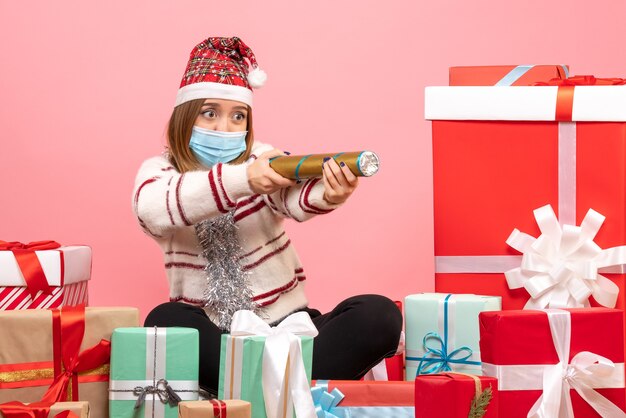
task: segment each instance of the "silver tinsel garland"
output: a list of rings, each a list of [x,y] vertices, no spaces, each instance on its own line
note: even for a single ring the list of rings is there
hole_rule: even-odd
[[[205,306],[216,315],[214,321],[218,327],[224,330],[229,330],[233,315],[238,310],[243,309],[257,311],[257,307],[252,300],[252,293],[248,281],[248,273],[243,270],[240,261],[240,257],[243,253],[242,247],[237,236],[237,228],[233,219],[233,211],[202,222],[194,226],[202,249],[202,254],[207,261],[205,269],[207,276],[207,284],[203,296]]]

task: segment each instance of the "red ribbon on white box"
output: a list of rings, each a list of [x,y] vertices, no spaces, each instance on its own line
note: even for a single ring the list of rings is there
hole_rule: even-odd
[[[540,218],[536,217],[542,233],[535,244],[534,238],[525,235],[510,236],[507,242],[519,251],[524,252],[524,256],[435,256],[435,272],[440,273],[506,273],[508,286],[514,289],[524,287],[532,297],[524,308],[533,309],[551,307],[569,307],[588,306],[587,298],[591,295],[603,306],[614,307],[619,289],[616,285],[597,273],[601,272],[622,273],[626,268],[626,250],[621,246],[602,251],[592,240],[605,217],[592,210],[587,223],[583,222],[580,227],[575,226],[576,216],[576,122],[560,122],[558,129],[558,190],[559,218],[551,218],[547,209],[538,209]],[[591,247],[603,253],[597,263],[593,263],[589,254],[584,252]],[[539,253],[532,253],[532,246],[547,246]],[[579,270],[583,266],[592,270],[586,272]],[[576,247],[580,252],[570,252],[571,248]],[[563,227],[560,232],[556,229],[560,223]],[[549,251],[550,245],[556,249]],[[562,260],[565,254],[567,260]]]
[[[496,365],[483,362],[482,368],[485,375],[497,377],[499,391],[523,390],[543,390],[542,394],[528,412],[528,418],[574,418],[570,390],[574,388],[588,404],[603,417],[620,418],[626,417],[626,413],[593,389],[596,388],[625,388],[623,363],[616,364],[602,356],[586,351],[577,353],[569,363],[571,336],[571,315],[569,311],[548,308],[547,313],[554,346],[559,360],[558,364],[548,365]]]

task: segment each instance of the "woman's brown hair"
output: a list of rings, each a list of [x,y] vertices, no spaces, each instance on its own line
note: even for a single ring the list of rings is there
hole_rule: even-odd
[[[189,143],[194,123],[200,112],[205,99],[197,99],[186,102],[175,107],[168,123],[167,130],[167,137],[170,161],[180,173],[202,169],[202,165],[193,154],[189,147]],[[248,107],[247,121],[246,150],[234,160],[229,162],[229,164],[239,164],[246,161],[250,156],[253,142],[252,111],[250,107]]]

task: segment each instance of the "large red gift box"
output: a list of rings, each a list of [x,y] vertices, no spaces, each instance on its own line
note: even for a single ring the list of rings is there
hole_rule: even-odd
[[[626,85],[554,85],[521,87],[427,87],[426,92],[426,118],[432,120],[434,196],[434,224],[436,267],[435,290],[444,293],[473,293],[502,296],[502,309],[521,309],[530,297],[524,288],[509,290],[503,272],[520,266],[521,256],[505,242],[515,227],[537,238],[540,234],[532,210],[549,204],[554,208],[562,224],[579,225],[588,210],[592,208],[607,218],[593,242],[604,249],[626,244],[626,99]],[[625,308],[625,276],[621,274],[605,274],[621,288],[616,307]],[[592,77],[565,80],[562,84],[589,83],[598,82]],[[624,80],[609,80],[617,84]]]
[[[568,67],[564,65],[495,65],[493,66],[457,66],[449,68],[449,86],[490,86],[501,85],[526,86],[538,82],[546,82],[555,78],[568,78]]]
[[[625,416],[616,409],[624,410],[626,406],[624,386],[624,360],[623,311],[605,308],[583,308],[562,310],[521,310],[482,312],[479,317],[481,338],[480,344],[483,374],[498,377],[498,394],[499,416],[509,418],[525,417],[540,397],[558,407],[569,394],[575,417],[610,417]],[[596,405],[605,403],[603,413],[599,415],[579,394],[578,389],[582,390]],[[566,416],[563,410],[545,409],[543,416]]]
[[[491,397],[482,418],[498,418],[498,382],[494,377],[469,375],[456,373],[441,373],[443,374],[421,375],[417,376],[415,380],[415,418],[468,418],[469,414],[478,390],[484,392],[489,387],[491,392]],[[479,383],[477,388],[476,379]]]
[[[53,241],[39,241],[26,244],[15,242],[0,241],[0,310],[42,309],[55,308],[66,306],[86,305],[88,301],[88,281],[91,275],[92,250],[87,246],[63,246]]]

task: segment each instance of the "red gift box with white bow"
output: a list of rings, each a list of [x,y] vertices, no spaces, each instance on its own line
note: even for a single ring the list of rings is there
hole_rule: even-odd
[[[531,297],[528,290],[533,290],[535,299],[543,295],[535,280],[527,286],[525,281],[516,280],[517,288],[509,288],[504,273],[522,267],[522,253],[505,242],[515,228],[537,238],[544,234],[532,213],[534,209],[550,204],[562,229],[558,239],[580,226],[590,208],[607,218],[591,241],[602,250],[626,245],[626,136],[626,81],[621,79],[599,79],[587,76],[554,81],[545,85],[504,87],[486,86],[460,86],[426,87],[425,116],[432,121],[434,185],[434,224],[436,269],[435,290],[444,293],[471,293],[502,296],[502,309],[522,309]],[[610,267],[581,271],[582,264],[575,260],[576,267],[559,260],[560,255],[542,268],[548,277],[543,283],[545,289],[565,289],[571,292],[567,298],[561,295],[552,301],[544,296],[542,307],[557,307],[562,300],[577,300],[576,304],[565,303],[562,307],[586,306],[587,302],[620,308],[626,307],[624,263],[616,263]],[[590,285],[586,291],[577,285],[570,288],[569,278],[577,275],[596,282],[601,274],[621,289],[617,298]],[[571,275],[560,275],[565,268],[570,270]]]
[[[480,345],[483,374],[498,378],[499,416],[508,418],[537,417],[625,417],[626,400],[624,388],[624,358],[623,311],[605,308],[576,309],[520,310],[483,312],[479,315],[480,329]]]

